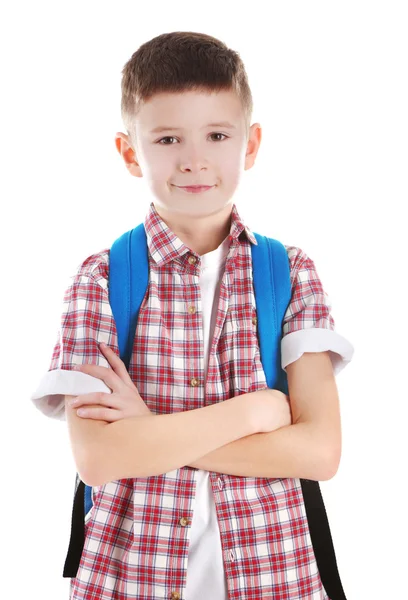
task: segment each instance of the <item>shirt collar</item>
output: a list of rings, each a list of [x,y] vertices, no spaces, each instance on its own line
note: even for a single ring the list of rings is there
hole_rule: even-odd
[[[156,209],[153,202],[151,202],[144,224],[149,252],[156,263],[160,266],[191,251],[174,233],[161,218]],[[239,239],[244,231],[246,238],[253,244],[257,245],[257,240],[249,228],[244,223],[239,214],[235,202],[232,207],[231,216],[231,223],[230,234],[231,242]]]

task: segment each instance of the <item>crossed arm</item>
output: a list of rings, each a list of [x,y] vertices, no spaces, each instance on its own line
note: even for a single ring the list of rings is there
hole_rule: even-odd
[[[335,475],[340,460],[341,440],[339,401],[329,352],[315,353],[305,353],[296,361],[287,366],[288,383],[293,423],[268,433],[258,433],[248,409],[249,404],[240,396],[205,408],[174,414],[137,417],[107,424],[103,421],[81,420],[66,403],[67,419],[75,455],[75,437],[81,427],[87,429],[88,440],[91,431],[94,441],[87,457],[76,456],[77,465],[81,465],[80,477],[89,485],[100,485],[108,481],[124,478],[150,476],[185,466],[239,476],[278,478],[290,477],[325,481]],[[80,447],[79,438],[76,447]]]
[[[320,481],[329,479],[333,477],[337,469],[330,450],[324,444],[324,440],[320,440],[313,425],[301,422],[280,428],[268,433],[258,433],[238,439],[215,450],[188,465],[200,469],[239,476],[277,478],[300,478]]]
[[[205,470],[241,476],[280,478],[288,477],[310,479],[319,481],[331,479],[337,472],[341,455],[341,424],[339,398],[331,361],[328,351],[316,353],[305,353],[297,360],[286,367],[293,423],[268,433],[257,433],[242,438],[220,447],[188,465]]]

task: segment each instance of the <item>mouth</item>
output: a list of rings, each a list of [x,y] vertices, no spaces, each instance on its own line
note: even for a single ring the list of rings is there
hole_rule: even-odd
[[[206,191],[207,191],[215,186],[192,185],[194,186],[174,186],[179,189],[192,193],[198,193]]]

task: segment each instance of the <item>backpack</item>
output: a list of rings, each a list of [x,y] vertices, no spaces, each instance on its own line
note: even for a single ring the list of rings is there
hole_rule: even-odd
[[[259,349],[268,388],[277,389],[288,395],[287,373],[282,369],[280,346],[282,335],[282,322],[291,298],[290,267],[286,248],[277,240],[253,233],[259,245],[251,244],[254,290],[256,299]],[[148,285],[149,273],[147,239],[143,222],[114,241],[110,251],[109,268],[109,299],[117,330],[120,357],[128,370],[130,361],[138,314]],[[318,481],[300,479],[305,507],[313,548],[322,583],[331,600],[346,600],[338,571],[332,539],[326,512]],[[85,541],[84,522],[85,516],[92,507],[92,488],[81,481],[77,472],[76,476],[70,540],[62,577],[76,577]]]

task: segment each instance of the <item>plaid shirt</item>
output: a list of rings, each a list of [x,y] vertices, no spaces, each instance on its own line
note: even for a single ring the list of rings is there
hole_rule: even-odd
[[[314,554],[299,479],[285,478],[245,477],[205,471],[186,466],[161,475],[118,480],[93,488],[93,506],[85,521],[85,544],[77,574],[71,581],[71,600],[135,598],[139,600],[171,599],[176,600],[278,598],[282,599],[330,600],[322,584]],[[216,323],[212,323],[208,366],[203,359],[203,337],[200,283],[201,257],[190,250],[162,221],[152,202],[144,222],[149,250],[149,284],[139,312],[129,374],[152,413],[165,414],[195,409],[267,387],[257,340],[256,306],[252,280],[251,244],[258,242],[232,206],[230,235],[224,242],[226,260],[217,302]],[[63,394],[77,394],[100,390],[110,391],[100,379],[71,371],[75,364],[88,363],[109,366],[97,345],[103,340],[119,354],[116,328],[108,298],[109,248],[88,257],[79,267],[65,293],[63,315],[49,370],[32,399],[45,415],[65,419]],[[330,299],[324,291],[313,262],[299,247],[285,246],[289,257],[292,294],[282,325],[281,359],[282,369],[305,353],[329,349],[335,375],[351,360],[353,346],[334,330]],[[199,504],[211,516],[192,549],[191,528]],[[209,557],[219,563],[212,576],[202,579]],[[87,389],[82,385],[86,376],[89,384]],[[217,572],[224,576],[216,581]],[[200,588],[200,595],[191,594]]]

